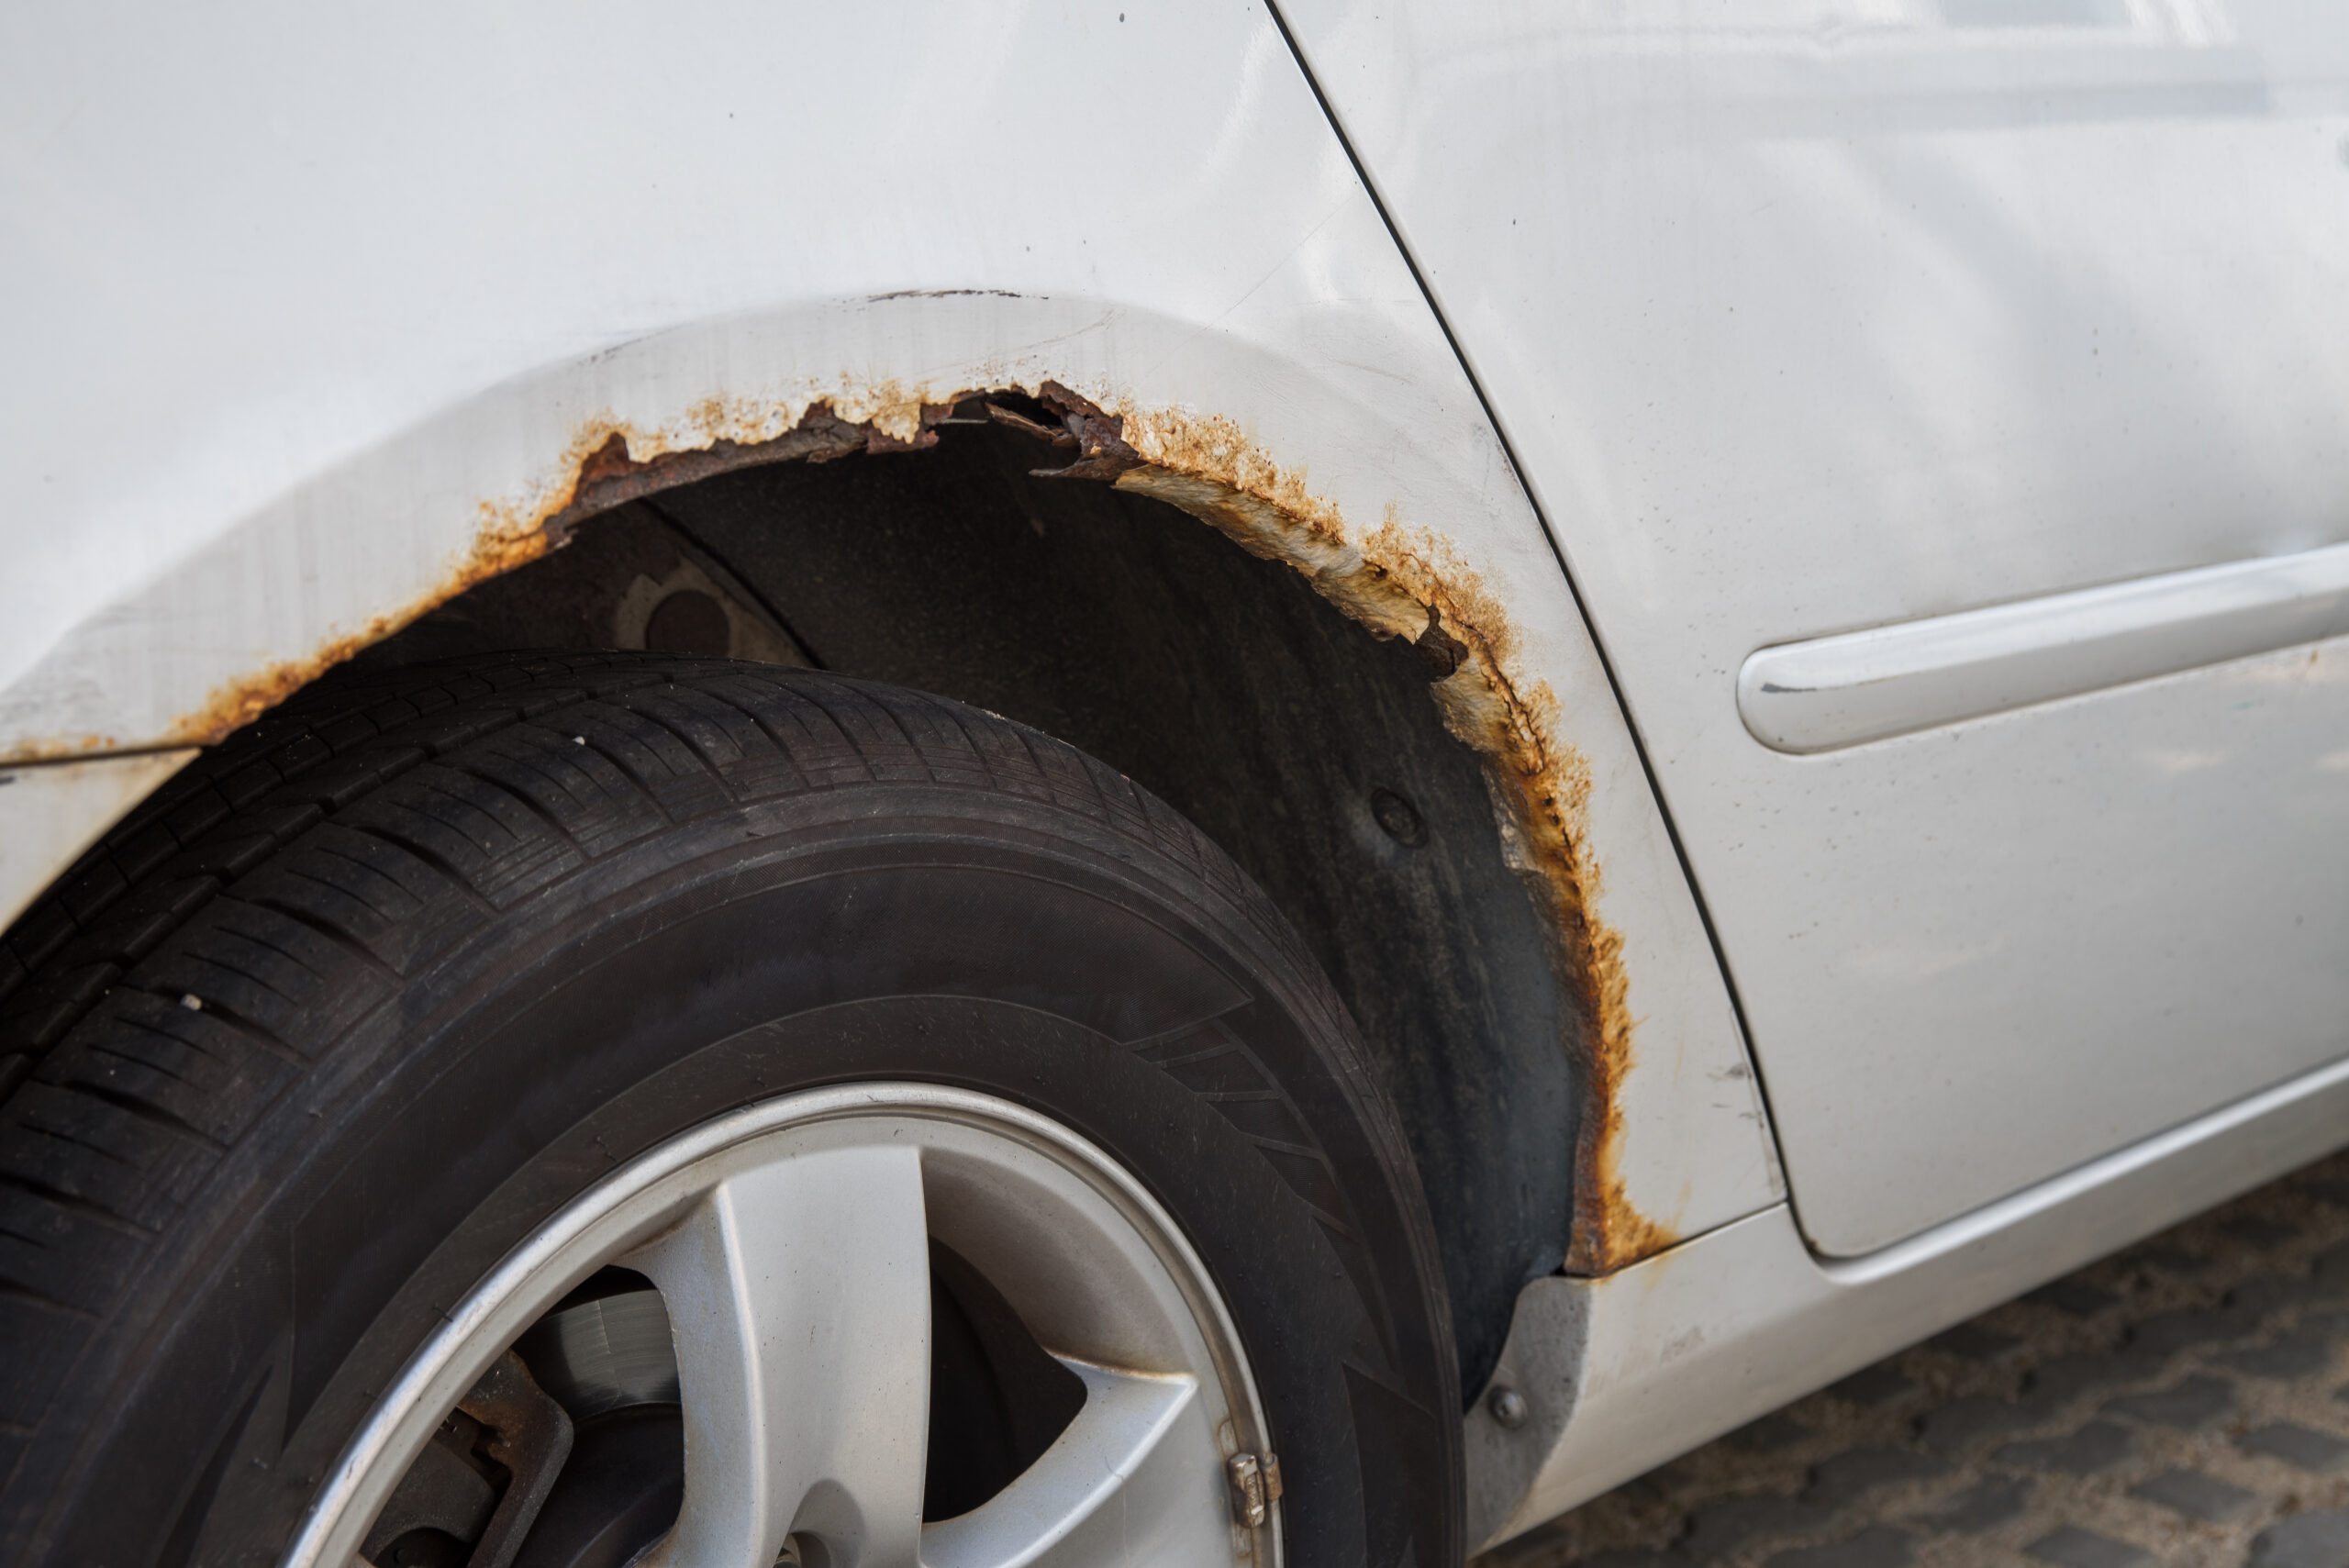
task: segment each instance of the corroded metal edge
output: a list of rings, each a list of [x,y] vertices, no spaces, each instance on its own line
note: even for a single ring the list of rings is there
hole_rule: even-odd
[[[1518,640],[1499,601],[1444,536],[1387,512],[1373,528],[1355,526],[1225,417],[1144,407],[1106,392],[1098,401],[1047,381],[993,389],[1039,400],[1067,431],[973,404],[970,414],[1029,429],[1076,456],[1051,476],[1095,480],[1169,504],[1211,526],[1252,553],[1298,571],[1327,601],[1379,637],[1409,640],[1431,662],[1433,695],[1448,730],[1483,758],[1508,858],[1541,895],[1561,975],[1580,1025],[1575,1067],[1583,1103],[1575,1165],[1575,1206],[1564,1265],[1569,1273],[1602,1273],[1669,1247],[1676,1236],[1631,1204],[1620,1163],[1626,1136],[1620,1094],[1635,1052],[1621,935],[1595,913],[1601,872],[1589,845],[1590,765],[1559,736],[1558,703],[1547,684],[1514,666]],[[295,660],[280,662],[217,687],[169,728],[168,744],[215,744],[339,663],[472,587],[545,555],[588,517],[657,492],[747,466],[921,450],[937,442],[937,428],[986,391],[966,390],[938,402],[889,385],[789,406],[747,406],[714,398],[694,408],[683,431],[646,431],[604,417],[581,426],[554,470],[563,477],[528,500],[483,502],[473,546],[429,592]],[[83,755],[111,748],[95,737],[85,743],[42,749],[46,755]]]

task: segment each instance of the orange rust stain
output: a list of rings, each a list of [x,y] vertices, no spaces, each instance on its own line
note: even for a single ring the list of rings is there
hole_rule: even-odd
[[[1620,1166],[1624,1137],[1620,1089],[1633,1061],[1633,1025],[1621,936],[1595,914],[1600,870],[1586,850],[1590,773],[1585,759],[1557,739],[1557,702],[1546,684],[1520,684],[1508,673],[1516,639],[1499,601],[1442,538],[1408,528],[1391,513],[1367,533],[1353,533],[1334,506],[1310,490],[1305,474],[1267,459],[1228,418],[1122,408],[1122,439],[1143,462],[1117,477],[1117,487],[1166,500],[1208,523],[1258,556],[1291,565],[1338,607],[1381,636],[1402,636],[1440,653],[1452,671],[1433,689],[1450,732],[1483,756],[1515,838],[1511,858],[1532,875],[1545,900],[1563,972],[1582,1020],[1585,1104],[1575,1161],[1576,1209],[1565,1267],[1573,1273],[1603,1273],[1664,1249],[1675,1237],[1631,1204]]]
[[[1508,673],[1516,641],[1500,602],[1442,538],[1389,516],[1358,534],[1331,503],[1310,489],[1305,471],[1274,462],[1229,418],[1113,405],[1106,409],[1053,383],[1001,389],[1038,397],[1064,417],[1086,454],[1074,472],[1167,502],[1211,525],[1252,553],[1298,570],[1326,599],[1379,636],[1408,639],[1448,672],[1432,687],[1448,729],[1484,758],[1511,837],[1511,857],[1542,892],[1571,999],[1581,1016],[1585,1105],[1575,1159],[1576,1211],[1565,1264],[1571,1273],[1603,1273],[1664,1249],[1674,1234],[1631,1205],[1619,1167],[1624,1134],[1620,1092],[1634,1055],[1621,936],[1595,915],[1600,871],[1587,851],[1588,764],[1556,737],[1557,703],[1545,684],[1520,684]],[[428,595],[313,653],[223,685],[170,731],[172,741],[217,742],[329,668],[473,585],[546,554],[577,520],[639,496],[748,464],[922,449],[970,391],[934,403],[890,384],[862,394],[814,400],[798,412],[710,398],[689,412],[687,438],[640,432],[607,417],[583,426],[562,460],[567,481],[531,506],[484,504],[481,533],[467,558]]]
[[[214,744],[257,717],[329,669],[466,589],[545,554],[555,542],[544,529],[516,534],[490,529],[479,537],[461,566],[430,592],[400,611],[373,617],[361,632],[333,639],[306,659],[280,662],[216,688],[200,706],[178,719],[168,733],[173,743]]]
[[[678,449],[605,417],[591,421],[573,438],[559,468],[569,479],[530,504],[484,502],[474,543],[453,570],[427,592],[398,610],[373,617],[360,631],[330,639],[305,658],[278,662],[218,686],[165,732],[166,743],[216,744],[335,666],[476,584],[534,561],[564,542],[569,528],[591,515],[647,494],[738,467],[781,461],[823,461],[852,451],[906,451],[934,445],[934,425],[950,413],[953,404],[927,404],[900,397],[891,386],[870,400],[879,410],[866,420],[843,420],[823,398],[810,403],[796,420],[781,425],[773,410],[754,411],[710,400],[693,410],[694,423],[707,443]],[[38,757],[84,754],[114,744],[104,737],[40,747]],[[751,434],[773,429],[762,438],[740,441],[718,431]]]
[[[0,756],[0,767],[72,760],[112,753],[124,749],[116,737],[94,733],[78,736],[39,739],[15,746]]]

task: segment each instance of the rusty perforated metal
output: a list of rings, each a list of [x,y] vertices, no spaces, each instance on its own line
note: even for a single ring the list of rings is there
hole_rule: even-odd
[[[934,402],[884,387],[847,402],[856,419],[820,398],[797,411],[738,408],[714,400],[696,410],[689,439],[647,433],[602,418],[579,430],[562,466],[568,480],[528,505],[485,505],[473,550],[432,592],[301,659],[275,664],[219,688],[172,728],[173,741],[215,743],[336,664],[469,588],[546,554],[586,517],[665,489],[758,464],[918,450],[936,443],[938,426],[967,419],[1001,422],[1074,456],[1065,464],[1036,471],[1054,478],[1090,479],[1168,504],[1207,523],[1254,555],[1297,570],[1321,596],[1377,636],[1408,640],[1430,663],[1434,698],[1449,731],[1483,758],[1513,861],[1538,888],[1580,1030],[1575,1067],[1583,1105],[1575,1162],[1575,1207],[1564,1265],[1570,1273],[1604,1273],[1664,1249],[1675,1236],[1630,1203],[1619,1164],[1625,1137],[1620,1092],[1634,1054],[1621,937],[1595,913],[1600,872],[1588,845],[1589,765],[1559,737],[1557,699],[1544,684],[1511,673],[1516,639],[1500,602],[1442,536],[1389,515],[1364,529],[1259,449],[1231,419],[1178,410],[1106,406],[1052,380],[1036,385],[965,390]],[[1057,428],[989,401],[1005,395],[1041,403]]]
[[[1632,1059],[1632,1028],[1620,937],[1594,912],[1599,869],[1588,851],[1589,766],[1557,737],[1557,701],[1544,684],[1520,684],[1508,671],[1515,638],[1498,600],[1440,536],[1408,528],[1392,515],[1365,533],[1258,450],[1230,420],[1172,411],[1112,414],[1052,383],[1039,395],[1062,418],[1095,472],[1121,489],[1160,499],[1200,518],[1257,556],[1297,569],[1322,596],[1377,635],[1411,640],[1439,676],[1432,688],[1449,731],[1483,758],[1520,861],[1540,889],[1582,1028],[1583,1122],[1575,1160],[1576,1208],[1564,1266],[1574,1273],[1604,1273],[1664,1248],[1673,1235],[1630,1203],[1618,1165],[1624,1135],[1620,1090]]]

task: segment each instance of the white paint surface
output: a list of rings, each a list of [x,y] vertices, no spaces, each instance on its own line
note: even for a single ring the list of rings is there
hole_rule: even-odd
[[[2014,26],[1964,27],[1933,0],[1297,0],[1285,13],[1504,424],[1623,687],[1740,994],[1805,1235],[1829,1254],[1861,1254],[2343,1054],[2349,1034],[2349,651],[2339,641],[2266,654],[1811,758],[1769,750],[1737,717],[1737,673],[1754,650],[2349,540],[2349,10],[2273,0],[2135,0],[2087,13],[2064,0],[1998,7]]]
[[[2349,634],[2349,544],[2272,558],[2168,574],[1757,651],[1745,661],[1737,683],[1740,712],[1754,739],[1785,752],[1831,750]]]
[[[1628,1195],[1692,1243],[1585,1291],[1592,1307],[1582,1399],[1520,1523],[1646,1463],[2337,1138],[2332,1091],[2256,1103],[2231,1140],[2141,1141],[2339,1055],[2349,995],[2349,646],[2271,654],[1812,759],[1766,751],[1737,721],[1735,672],[1755,648],[2342,541],[2349,437],[2343,29],[2306,10],[2307,48],[2269,50],[2216,0],[2144,0],[2126,32],[1937,32],[1907,0],[1737,0],[1746,25],[1693,33],[1677,4],[1349,8],[1334,0],[1294,18],[1517,442],[1621,675],[1742,986],[1791,1155],[1800,1231],[1782,1208],[1760,1106],[1703,927],[1605,673],[1516,473],[1277,32],[1261,8],[772,10],[413,6],[362,15],[256,4],[202,14],[104,4],[0,16],[0,318],[12,362],[0,399],[0,747],[153,744],[221,686],[406,611],[445,582],[498,507],[527,514],[565,485],[577,437],[606,419],[684,444],[716,398],[750,419],[785,420],[819,395],[857,417],[962,389],[1054,377],[1099,398],[1223,416],[1364,528],[1387,518],[1447,540],[1509,618],[1511,679],[1549,687],[1590,770],[1599,916],[1623,933],[1638,1059],[1623,1087]],[[185,752],[36,768],[61,804],[0,818],[31,890]],[[2148,1172],[2125,1203],[2055,1181],[2021,1207],[1977,1207],[2102,1155]],[[1872,1248],[1972,1208],[1981,1218],[1839,1275],[1805,1251]]]
[[[117,821],[198,753],[192,748],[0,770],[0,922],[11,921]]]
[[[1546,1445],[1514,1513],[1493,1528],[1490,1541],[1508,1538],[1845,1374],[2140,1238],[2277,1177],[2336,1147],[2349,1109],[2349,1063],[2337,1063],[2212,1113],[1862,1260],[1824,1263],[1809,1250],[1788,1208],[1778,1207],[1597,1281],[1546,1279],[1527,1287],[1517,1322],[1540,1327],[1540,1344],[1511,1342],[1503,1361],[1517,1369]],[[1508,1441],[1480,1410],[1470,1420],[1472,1458]],[[1555,1421],[1542,1421],[1544,1403],[1564,1408]]]
[[[568,485],[579,435],[603,419],[692,445],[712,404],[777,428],[821,395],[856,418],[971,388],[1056,378],[1093,396],[1223,417],[1365,531],[1387,519],[1447,539],[1516,631],[1510,675],[1550,689],[1594,778],[1589,836],[1606,879],[1597,913],[1622,933],[1638,1029],[1621,1166],[1632,1202],[1684,1236],[1753,1212],[1782,1190],[1726,988],[1628,730],[1552,550],[1456,360],[1279,33],[1261,6],[793,9],[720,4],[670,8],[417,6],[358,17],[260,0],[221,13],[107,4],[0,16],[0,208],[15,227],[0,301],[12,372],[0,392],[0,545],[17,565],[0,589],[0,747],[153,741],[228,684],[404,612],[449,580],[493,507],[525,515]]]

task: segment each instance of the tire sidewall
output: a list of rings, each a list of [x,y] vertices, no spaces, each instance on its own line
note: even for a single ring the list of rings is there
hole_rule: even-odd
[[[107,1537],[109,1478],[177,1476],[183,1540],[204,1561],[273,1562],[373,1399],[458,1300],[549,1217],[631,1159],[713,1118],[798,1089],[862,1080],[932,1082],[1003,1096],[1060,1121],[1112,1154],[1171,1212],[1222,1290],[1249,1356],[1287,1481],[1284,1548],[1293,1565],[1455,1562],[1459,1553],[1457,1406],[1442,1303],[1409,1162],[1340,1008],[1286,928],[1213,851],[1187,863],[1057,805],[964,788],[879,784],[700,814],[602,857],[579,874],[516,895],[354,1016],[315,1070],[219,1174],[176,1240],[171,1308],[150,1329],[151,1359],[114,1407],[74,1513],[93,1547]]]

